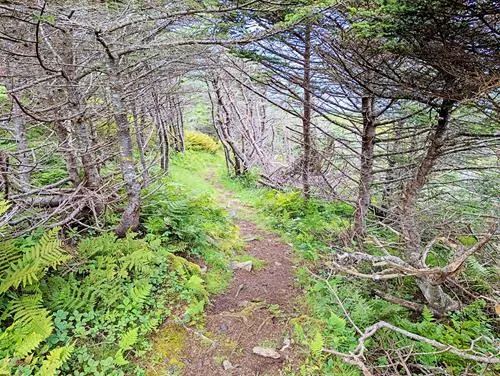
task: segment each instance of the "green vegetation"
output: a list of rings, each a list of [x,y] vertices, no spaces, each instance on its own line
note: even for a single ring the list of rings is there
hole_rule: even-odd
[[[3,257],[1,264],[0,305],[2,309],[0,343],[0,374],[27,375],[104,375],[147,374],[150,369],[181,372],[183,365],[180,356],[186,337],[185,324],[196,325],[203,323],[203,312],[209,295],[224,292],[231,277],[228,262],[252,260],[256,270],[265,267],[264,262],[240,252],[242,244],[236,228],[224,210],[216,204],[216,190],[205,178],[218,179],[247,205],[257,208],[257,221],[280,234],[294,246],[298,280],[305,293],[299,316],[291,320],[294,340],[308,350],[297,375],[359,375],[358,368],[322,351],[324,347],[347,353],[357,346],[360,332],[382,319],[411,332],[463,349],[468,349],[473,339],[482,338],[475,343],[476,352],[494,352],[494,324],[484,300],[473,301],[459,311],[438,319],[426,308],[420,317],[402,307],[374,296],[375,283],[329,274],[325,268],[332,253],[332,245],[338,244],[343,234],[350,228],[353,209],[349,204],[312,199],[305,200],[299,191],[291,190],[282,192],[255,186],[251,178],[229,179],[225,173],[221,155],[190,150],[172,157],[172,172],[144,193],[143,228],[119,240],[111,231],[100,234],[76,233],[63,243],[59,228],[44,233],[1,243]],[[367,344],[366,357],[372,364],[387,365],[388,357],[384,350],[412,346],[416,362],[427,367],[444,367],[449,374],[460,375],[466,368],[486,375],[495,373],[494,369],[469,362],[447,352],[435,352],[433,347],[388,331],[380,331]],[[490,291],[496,278],[495,269],[482,266],[475,258],[470,258],[464,273],[474,291]],[[419,291],[409,278],[390,282],[401,294],[411,300]],[[431,252],[428,261],[430,265],[439,265],[446,261],[446,247],[437,252]],[[373,229],[378,238],[390,241],[394,234],[382,227]],[[270,306],[269,310],[278,318],[281,314],[279,306]],[[473,245],[474,239],[463,237],[461,242]],[[109,216],[109,226],[118,219]],[[367,242],[366,249],[378,251]],[[8,206],[2,202],[4,212]]]
[[[205,151],[211,153],[215,153],[220,149],[220,145],[213,139],[209,136],[203,133],[195,131],[186,131],[185,136],[186,148],[190,150]]]
[[[475,343],[476,352],[495,353],[495,346],[490,339],[495,338],[494,320],[489,312],[485,301],[480,299],[471,302],[459,311],[438,319],[426,307],[421,317],[413,312],[374,296],[372,292],[381,287],[374,282],[329,274],[325,267],[335,245],[341,243],[340,238],[345,231],[349,229],[353,211],[353,207],[341,202],[327,202],[316,199],[305,201],[299,191],[282,192],[250,186],[247,182],[235,180],[225,180],[225,185],[236,192],[239,198],[248,204],[258,208],[258,218],[271,229],[281,234],[285,240],[294,245],[296,261],[300,266],[296,275],[307,296],[302,309],[304,314],[292,320],[295,340],[309,349],[297,375],[360,375],[359,367],[347,364],[343,359],[321,352],[322,347],[334,349],[340,352],[348,353],[356,348],[361,331],[381,320],[389,322],[413,333],[462,349],[468,349],[476,337],[481,339]],[[384,351],[412,346],[416,362],[426,367],[441,367],[449,374],[460,375],[467,369],[479,374],[494,375],[496,370],[481,364],[474,364],[448,352],[437,352],[431,345],[414,341],[389,331],[379,331],[367,345],[365,355],[370,363],[383,366],[388,364],[388,356],[398,356]],[[473,281],[481,280],[483,285],[491,287],[494,280],[491,276],[494,272],[490,270],[490,284],[483,276],[489,273],[471,258],[465,273]],[[399,290],[401,295],[411,300],[419,290],[408,277],[394,282],[392,288]],[[377,236],[389,240],[395,235],[382,227],[375,230]],[[474,290],[479,291],[485,287],[478,285]]]
[[[1,243],[2,255],[8,255],[1,262],[0,306],[4,312],[0,318],[3,331],[0,335],[0,374],[29,375],[53,375],[58,368],[63,375],[105,375],[146,374],[136,359],[145,356],[153,348],[148,336],[156,331],[166,319],[180,323],[195,323],[203,320],[203,310],[209,294],[223,291],[232,275],[226,266],[240,245],[237,228],[231,223],[225,211],[216,204],[213,189],[208,188],[200,172],[214,157],[201,153],[187,152],[185,156],[175,156],[171,174],[144,193],[143,229],[120,240],[110,232],[94,236],[87,234],[74,234],[70,243],[64,244],[57,228],[35,238],[27,237]],[[208,273],[202,274],[201,264],[208,266]]]

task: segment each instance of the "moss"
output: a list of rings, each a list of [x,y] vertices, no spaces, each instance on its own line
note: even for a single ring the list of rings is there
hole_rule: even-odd
[[[206,288],[209,294],[219,294],[226,290],[228,286],[231,279],[232,275],[231,271],[219,269],[220,270],[212,270],[207,272],[205,276],[206,284]]]
[[[174,375],[179,373],[184,366],[184,364],[181,359],[188,336],[188,332],[183,326],[176,324],[168,324],[160,329],[152,340],[153,344],[153,348],[154,358],[150,359],[151,363],[147,365],[147,376],[164,375]]]

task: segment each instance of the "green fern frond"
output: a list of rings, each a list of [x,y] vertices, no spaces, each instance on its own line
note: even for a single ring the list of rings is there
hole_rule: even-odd
[[[143,280],[139,281],[137,281],[133,286],[130,291],[130,296],[133,302],[135,303],[139,303],[141,304],[145,302],[150,295],[152,288],[152,287],[147,281]]]
[[[99,255],[101,256],[108,255],[114,255],[116,252],[116,235],[112,233],[104,233],[103,235],[96,237],[92,237],[86,238],[81,241],[78,246],[78,254],[87,258],[94,258]]]
[[[17,288],[21,285],[24,287],[28,285],[38,281],[41,274],[42,274],[43,268],[39,263],[33,260],[28,261],[20,260],[15,264],[11,265],[11,266],[4,275],[4,279],[0,285],[0,294],[4,293],[12,287]]]
[[[133,345],[137,342],[138,338],[138,328],[133,328],[124,334],[119,342],[119,348],[122,352],[123,351],[131,349]]]
[[[74,349],[74,345],[66,345],[68,346],[59,347],[52,350],[43,361],[40,370],[36,374],[36,376],[51,376],[56,375],[57,370],[67,361],[68,361]]]
[[[14,263],[16,263],[22,257],[22,253],[19,248],[15,246],[13,241],[5,241],[0,243],[0,276]]]
[[[320,331],[317,331],[313,339],[309,344],[310,350],[312,354],[314,357],[318,357],[321,355],[323,347],[324,347],[324,341],[322,335]]]
[[[43,308],[42,302],[42,298],[41,294],[36,294],[30,295],[15,296],[12,300],[10,309],[10,313],[14,320],[20,323],[29,323],[35,319],[41,314],[49,313]]]
[[[429,323],[433,321],[434,321],[434,316],[431,310],[426,306],[425,306],[422,312],[422,317],[424,322]]]
[[[41,309],[36,315],[33,310],[28,317],[23,317],[23,321],[14,321],[12,325],[5,330],[0,336],[0,351],[5,351],[12,354],[13,353],[16,357],[23,358],[38,347],[40,343],[47,339],[51,334],[53,330],[53,326],[51,318],[48,314],[47,310]]]
[[[10,376],[12,373],[12,360],[8,358],[2,358],[4,359],[0,359],[0,375],[4,376]]]
[[[54,228],[44,234],[38,243],[28,251],[24,255],[23,259],[27,262],[35,260],[45,267],[50,267],[54,268],[70,258],[61,247],[61,242],[58,236],[59,228]]]
[[[153,252],[146,248],[142,248],[144,249],[137,250],[123,257],[122,260],[123,269],[130,271],[134,270],[136,272],[145,272],[150,270],[150,263],[154,260],[154,256]]]
[[[16,258],[16,263],[11,263],[9,268],[5,270],[2,274],[3,279],[0,285],[0,294],[4,293],[12,287],[17,289],[20,286],[25,287],[38,281],[45,274],[45,270],[49,267],[55,267],[70,258],[64,251],[61,246],[61,241],[57,238],[58,229],[52,229],[44,235],[38,243],[26,252],[21,258]]]
[[[45,303],[54,311],[61,310],[70,311],[78,310],[85,306],[87,309],[91,309],[94,305],[95,301],[94,293],[95,287],[89,288],[83,288],[71,273],[67,279],[57,276],[51,277],[48,281],[45,288],[46,294]]]
[[[176,201],[171,201],[167,202],[167,209],[170,216],[176,219],[179,219],[176,217],[183,217],[189,209],[189,204],[187,200],[180,200]]]

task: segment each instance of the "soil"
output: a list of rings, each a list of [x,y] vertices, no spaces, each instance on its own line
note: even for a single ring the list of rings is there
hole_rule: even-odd
[[[236,222],[240,229],[240,235],[246,242],[245,253],[264,261],[265,265],[262,269],[249,271],[239,269],[234,271],[234,276],[227,291],[220,295],[212,298],[207,310],[205,330],[192,332],[187,341],[182,357],[183,366],[182,375],[193,376],[229,375],[234,376],[271,376],[283,375],[286,369],[295,369],[300,361],[300,347],[291,341],[291,319],[301,314],[294,309],[302,294],[294,279],[295,272],[292,257],[292,249],[275,235],[259,228],[248,217],[248,209],[225,192],[221,192],[221,200],[228,202],[228,210],[236,215]],[[252,350],[255,346],[269,347],[279,351],[280,359],[267,358],[254,354]]]

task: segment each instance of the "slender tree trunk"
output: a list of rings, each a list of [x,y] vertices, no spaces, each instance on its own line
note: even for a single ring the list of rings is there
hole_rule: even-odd
[[[137,179],[137,172],[133,155],[133,143],[130,131],[130,125],[127,116],[126,109],[121,96],[121,87],[118,79],[116,62],[113,61],[111,71],[111,97],[114,119],[116,123],[118,140],[120,151],[120,158],[122,175],[124,180],[127,197],[127,204],[121,218],[120,223],[115,230],[116,234],[121,237],[125,236],[128,230],[136,230],[139,225],[139,220],[141,200],[140,193],[141,187]]]
[[[354,221],[354,235],[362,239],[366,233],[366,219],[371,199],[371,187],[373,179],[373,166],[376,123],[375,125],[374,107],[375,101],[372,95],[362,96],[362,114],[363,120],[362,143],[361,153],[360,174],[360,178],[358,186],[358,191],[357,208]]]
[[[177,127],[179,143],[179,149],[180,153],[185,151],[184,130],[184,121],[182,109],[180,101],[178,102],[177,103],[177,110],[178,118]]]
[[[133,122],[136,142],[139,153],[142,172],[143,184],[145,187],[148,185],[149,179],[148,169],[145,157],[144,134],[144,114],[142,113],[138,115],[136,106],[134,105],[132,106]]]
[[[158,130],[160,134],[161,144],[161,168],[165,171],[169,171],[170,151],[170,146],[171,144],[168,130],[163,117],[161,113],[161,108],[158,104],[156,115],[157,120]]]
[[[98,190],[101,184],[101,177],[98,168],[95,155],[92,150],[92,143],[89,124],[81,119],[76,119],[72,121],[72,127],[74,131],[78,147],[78,152],[82,165],[84,175],[85,185],[88,188],[92,190]]]
[[[92,141],[90,125],[84,118],[84,114],[80,114],[82,107],[82,98],[77,80],[76,65],[74,54],[73,36],[71,30],[65,33],[64,45],[66,53],[64,56],[65,62],[65,77],[67,81],[68,102],[72,113],[71,128],[68,133],[74,132],[77,148],[77,152],[81,160],[84,176],[85,186],[92,190],[97,190],[101,184],[101,179],[96,160],[96,156],[93,152],[92,147]],[[100,212],[103,208],[102,205],[97,205]]]
[[[0,196],[3,199],[7,200],[9,197],[9,157],[7,153],[3,151],[0,151],[0,174],[1,180],[0,189],[4,196]]]
[[[208,95],[211,105],[211,116],[213,125],[218,138],[222,144],[225,158],[225,162],[228,175],[231,175],[231,166],[234,166],[231,158],[229,150],[230,148],[223,136],[220,128],[223,121],[220,117],[220,112],[217,108],[212,94],[209,82],[207,81]],[[215,79],[213,82],[215,83]]]
[[[59,138],[62,151],[63,158],[64,158],[68,175],[72,184],[76,188],[80,183],[80,178],[78,168],[78,158],[76,154],[72,136],[66,125],[62,123],[55,124],[56,132]],[[64,122],[71,124],[71,121]]]
[[[247,166],[245,158],[236,144],[236,141],[232,137],[230,131],[230,113],[224,101],[218,81],[214,77],[213,83],[217,104],[216,108],[217,114],[218,125],[220,132],[220,139],[228,145],[234,157],[233,165],[235,176],[241,176],[247,172]]]
[[[21,190],[28,190],[30,186],[30,163],[28,155],[28,150],[29,146],[27,138],[27,134],[26,125],[23,118],[21,110],[16,102],[12,100],[12,117],[14,128],[14,135],[16,143],[17,153],[17,158],[19,162],[19,180],[21,184]]]
[[[405,249],[407,254],[407,258],[410,264],[419,268],[424,267],[424,260],[422,260],[421,235],[417,218],[416,207],[418,198],[422,189],[427,182],[434,166],[441,153],[442,148],[445,140],[445,133],[448,127],[450,117],[450,113],[455,101],[450,99],[444,99],[439,109],[437,126],[430,136],[427,151],[412,179],[404,186],[400,223],[405,242]],[[418,278],[417,283],[419,287],[426,299],[433,308],[440,312],[444,312],[458,308],[458,303],[445,293],[440,285],[428,280],[424,278]]]
[[[387,171],[385,176],[385,180],[383,188],[381,208],[383,213],[384,221],[391,222],[395,220],[394,214],[396,214],[394,201],[395,191],[398,190],[397,186],[394,180],[398,179],[401,175],[401,169],[397,169],[397,156],[403,153],[404,149],[403,145],[404,141],[403,140],[391,142],[388,146],[388,153],[394,153],[394,155],[387,156]],[[402,136],[403,122],[396,123],[393,135],[396,140],[397,140]]]
[[[311,150],[312,146],[311,135],[311,115],[312,111],[311,90],[311,25],[307,24],[305,28],[304,42],[305,44],[303,58],[303,80],[302,84],[303,92],[303,113],[302,118],[303,150],[302,182],[303,188],[303,193],[306,198],[310,198],[310,187],[309,176],[311,160]]]

